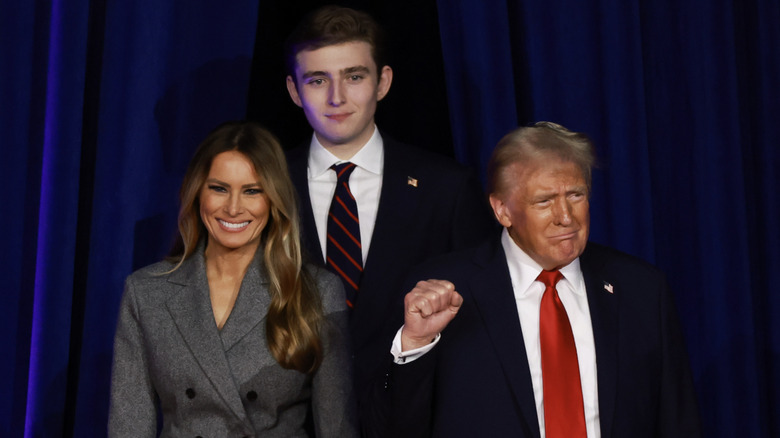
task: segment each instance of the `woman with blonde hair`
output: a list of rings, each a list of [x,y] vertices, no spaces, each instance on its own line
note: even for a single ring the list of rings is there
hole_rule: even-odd
[[[143,268],[128,277],[119,313],[112,378],[109,437],[138,436],[172,436],[226,437],[231,436],[306,437],[312,432],[319,437],[357,436],[344,292],[339,279],[328,272],[302,263],[296,199],[282,149],[272,134],[253,122],[230,122],[217,127],[197,148],[182,183],[179,222],[180,239],[168,260]],[[162,419],[161,429],[157,427],[158,410]]]

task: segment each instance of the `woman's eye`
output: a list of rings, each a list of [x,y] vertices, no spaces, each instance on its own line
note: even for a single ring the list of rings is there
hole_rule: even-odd
[[[213,191],[221,193],[223,193],[227,190],[223,187],[218,185],[209,185],[208,188]]]

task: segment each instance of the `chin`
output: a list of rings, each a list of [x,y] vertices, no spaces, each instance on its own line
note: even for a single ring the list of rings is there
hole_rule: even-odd
[[[575,253],[571,253],[564,256],[562,255],[558,257],[556,257],[554,263],[556,267],[562,267],[566,266],[576,259],[577,258],[579,254]]]

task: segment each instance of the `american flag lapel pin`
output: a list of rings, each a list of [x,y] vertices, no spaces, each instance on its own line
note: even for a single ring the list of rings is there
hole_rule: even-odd
[[[417,179],[410,176],[407,176],[407,185],[411,186],[416,188],[418,185],[418,181]]]
[[[605,281],[604,284],[604,289],[611,294],[615,293],[614,292],[614,290],[613,285]]]

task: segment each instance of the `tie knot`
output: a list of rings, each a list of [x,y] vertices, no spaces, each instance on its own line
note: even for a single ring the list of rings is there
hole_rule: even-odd
[[[559,281],[564,277],[559,270],[550,271],[546,270],[543,270],[536,279],[544,284],[548,288],[554,288]]]
[[[329,167],[334,170],[336,173],[338,181],[344,181],[348,180],[351,174],[357,166],[351,162],[343,162],[345,163],[335,164]]]

